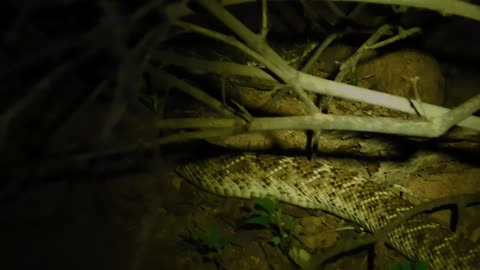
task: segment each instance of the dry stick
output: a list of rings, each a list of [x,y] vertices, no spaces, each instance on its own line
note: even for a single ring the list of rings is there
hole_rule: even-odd
[[[38,82],[36,83],[26,96],[23,97],[10,107],[4,113],[0,115],[0,145],[4,143],[4,140],[7,135],[8,129],[12,120],[16,115],[24,110],[33,103],[41,96],[45,94],[49,89],[50,91],[50,86],[54,80],[58,79],[61,76],[72,69],[80,63],[87,59],[92,55],[99,51],[103,47],[99,46],[96,46],[88,49],[74,59],[55,68],[54,68],[52,72],[45,76]]]
[[[73,110],[60,125],[56,128],[55,132],[59,132],[57,131],[67,128],[72,125],[72,124],[75,119],[79,119],[79,115],[84,114],[87,109],[97,100],[99,94],[106,90],[108,86],[108,80],[104,80],[96,86],[95,89],[88,94],[83,100],[78,102],[78,104]]]
[[[203,120],[195,118],[193,119],[188,119],[188,123],[186,119],[164,120],[158,122],[157,126],[163,129],[174,128],[181,128],[183,123],[187,127],[204,127],[197,124],[202,123],[208,127],[205,123],[210,122],[212,126],[220,126],[225,127],[211,130],[205,130],[183,133],[179,133],[168,136],[149,142],[132,144],[124,147],[105,151],[90,153],[75,156],[71,159],[78,161],[99,157],[125,153],[148,148],[154,148],[160,145],[197,139],[203,139],[229,136],[239,134],[245,131],[243,123],[236,119],[205,119]],[[267,118],[265,122],[261,119],[254,119],[251,123],[256,123],[257,127],[252,128],[249,130],[286,129],[295,129],[295,125],[282,127],[281,124],[288,122],[291,124],[296,124],[298,119],[291,119],[291,121],[283,121],[287,118],[299,118],[297,117],[284,117],[282,118]],[[463,116],[471,114],[470,110],[474,107],[480,107],[480,94],[453,110],[452,109],[450,124],[454,125],[457,120]],[[342,116],[322,115],[322,117],[328,117],[331,126],[334,126],[337,121],[341,122],[342,118],[357,118],[350,116]],[[414,124],[413,131],[418,130],[431,128],[429,122]],[[394,132],[399,133],[403,130],[412,125],[411,121],[403,120],[404,125]],[[386,119],[385,123],[380,123],[377,127],[378,130],[382,130],[382,126],[399,119]],[[304,126],[307,126],[313,119],[306,119]],[[360,124],[364,126],[372,121],[367,117],[367,123]],[[277,123],[271,123],[270,119],[274,119]],[[351,122],[347,122],[345,129],[351,124]],[[218,125],[220,120],[225,122]],[[353,119],[356,124],[358,120]],[[307,118],[312,116],[303,116]],[[413,136],[418,134],[409,134]],[[314,126],[312,129],[318,128]],[[364,130],[360,128],[357,130]]]
[[[328,36],[323,42],[315,51],[313,55],[307,62],[300,71],[304,72],[308,72],[316,61],[328,46],[332,42],[337,38],[343,35],[335,33]],[[312,136],[311,138],[310,145],[307,146],[311,153],[313,158],[315,154],[318,150],[319,141],[321,136],[321,130],[316,130]]]
[[[158,70],[155,76],[164,83],[166,88],[170,88],[175,87],[198,100],[221,114],[221,115],[226,116],[234,116],[234,114],[230,111],[220,102],[216,99],[207,94],[201,90],[186,82],[162,70]]]
[[[241,32],[246,33],[246,38],[253,38],[262,43],[261,46],[252,47],[250,41],[246,43],[256,50],[254,51],[236,40],[217,32],[191,24],[183,22],[177,22],[178,25],[219,40],[223,41],[240,49],[246,53],[249,54],[264,64],[275,72],[272,68],[273,64],[268,64],[270,58],[262,56],[260,47],[269,52],[272,58],[275,57],[279,66],[290,67],[286,62],[271,49],[265,41],[264,37],[258,36],[252,33],[239,21],[220,6],[218,13],[222,15],[223,21],[226,25],[225,21],[229,21],[231,25],[229,26],[234,28],[231,30],[237,29]],[[292,84],[293,87],[304,103],[306,104],[307,108],[311,113],[318,112],[318,109],[313,102],[307,95],[303,89],[296,87]],[[288,79],[284,81],[288,83]],[[285,78],[280,76],[283,80]],[[277,71],[276,74],[280,74]]]
[[[332,2],[327,0],[326,3],[326,4],[334,14],[341,18],[345,18],[346,16],[344,12],[339,8],[338,8],[336,4]]]
[[[102,140],[107,138],[110,134],[114,126],[116,126],[126,112],[128,105],[137,105],[134,101],[138,97],[143,81],[142,73],[145,69],[149,61],[149,53],[151,47],[156,45],[159,40],[163,38],[165,33],[168,31],[169,25],[165,24],[150,30],[136,43],[134,48],[128,49],[125,43],[128,27],[123,24],[116,11],[116,5],[108,0],[103,0],[100,3],[105,12],[106,19],[105,22],[112,32],[112,36],[116,41],[113,50],[114,54],[119,60],[120,64],[116,72],[116,76],[117,85],[113,90],[114,99],[111,105],[105,112],[106,119],[101,128],[100,132]]]
[[[369,48],[368,46],[373,44],[379,39],[383,36],[390,32],[392,27],[389,25],[383,25],[373,34],[371,36],[355,53],[340,66],[340,72],[336,75],[335,81],[339,82],[343,82],[346,76],[353,73],[355,71],[357,63]]]
[[[349,2],[372,3],[391,5],[396,5],[409,6],[423,9],[427,9],[437,11],[444,15],[456,15],[480,21],[480,6],[463,1],[453,0],[448,1],[430,0],[329,0],[333,2]],[[178,3],[167,5],[166,9],[171,10],[171,12],[177,14],[181,17],[194,13],[194,11],[188,8],[183,3],[185,0],[180,5]],[[256,2],[258,0],[222,0],[222,5],[227,6],[237,5],[239,4]]]
[[[410,36],[414,34],[419,33],[423,30],[422,29],[418,27],[414,27],[407,30],[403,29],[402,27],[398,27],[398,31],[399,33],[393,37],[387,39],[377,43],[371,45],[367,45],[367,49],[376,49],[387,45],[392,43]]]
[[[315,105],[308,97],[302,89],[308,89],[311,85],[300,82],[308,75],[300,72],[287,65],[283,59],[278,55],[257,35],[253,33],[227,11],[218,3],[205,0],[199,0],[199,3],[206,9],[225,24],[248,44],[252,48],[257,52],[264,56],[267,61],[263,63],[283,80],[288,84],[292,86],[310,111],[316,111],[317,109]],[[337,89],[331,91],[330,95],[336,95]],[[408,107],[411,112],[410,103],[405,98]],[[324,90],[322,86],[320,91]]]
[[[158,10],[158,11],[163,13],[163,15],[171,16],[172,13],[182,16],[189,15],[192,11],[187,5],[186,1],[177,1],[167,5],[166,6],[163,0],[153,0],[148,2],[139,8],[134,12],[130,18],[131,23],[135,23],[147,15],[154,10]],[[167,12],[175,10],[178,12]]]
[[[480,94],[479,94],[444,115],[432,117],[431,121],[421,120],[408,120],[385,117],[370,117],[339,115],[327,115],[318,113],[312,115],[283,117],[264,117],[254,118],[249,124],[248,131],[283,130],[314,130],[318,129],[333,130],[344,130],[381,133],[423,137],[432,138],[439,137],[451,127],[480,108]],[[237,122],[231,119],[194,118],[196,121],[192,119],[166,119],[161,121],[157,124],[157,128],[164,129],[201,128],[208,126],[236,127]]]
[[[142,83],[140,63],[142,60],[140,57],[141,46],[137,45],[135,49],[131,50],[127,48],[126,40],[128,32],[127,26],[119,17],[117,13],[117,5],[113,2],[109,0],[100,0],[99,5],[104,12],[103,20],[111,33],[112,41],[111,53],[120,63],[115,75],[116,87],[111,89],[113,98],[111,106],[105,110],[105,120],[100,130],[100,140],[105,141],[111,134],[112,129],[120,122],[126,112],[129,103],[132,97],[137,97]],[[144,40],[149,35],[145,35],[142,40]]]
[[[402,97],[349,85],[328,80],[304,73],[299,73],[299,80],[297,81],[301,87],[315,93],[335,96],[343,98],[367,103],[411,114],[416,114],[415,109],[411,107],[411,103],[416,107],[422,106],[429,117],[440,116],[450,110],[439,106],[424,103],[420,104],[419,102]],[[257,68],[234,63],[199,60],[194,58],[186,57],[169,52],[158,52],[154,57],[155,60],[163,61],[165,65],[175,65],[183,67],[194,73],[200,73],[213,72],[211,73],[251,76],[262,79],[272,80],[276,80],[263,70]],[[480,118],[475,116],[470,116],[456,125],[473,129],[480,130]]]
[[[336,39],[339,38],[345,34],[342,33],[333,33],[335,34],[330,34],[315,51],[313,55],[312,56],[302,68],[301,71],[304,72],[308,72],[327,47]]]
[[[102,34],[105,29],[103,24],[99,24],[89,31],[85,33],[68,37],[48,45],[45,49],[35,53],[34,55],[28,55],[17,61],[15,65],[11,67],[4,73],[0,74],[0,80],[6,77],[10,74],[32,65],[54,55],[58,56],[58,55],[66,52],[72,49],[95,42],[102,38]],[[166,6],[164,12],[170,18],[181,17],[193,13],[187,6],[186,3],[174,3]],[[151,1],[138,10],[130,17],[129,21],[133,24],[155,8],[160,8],[165,6],[162,1]]]
[[[292,85],[295,90],[310,111],[318,111],[318,109],[312,101],[308,97],[303,90],[299,92],[298,82],[296,77],[301,76],[300,72],[292,68],[265,43],[264,40],[260,39],[235,18],[221,7],[216,7],[215,12],[221,13],[222,17],[226,17],[223,21],[232,21],[230,28],[231,27],[238,28],[240,36],[244,36],[257,41],[250,41],[250,46],[254,44],[253,48],[257,51],[250,50],[250,48],[239,42],[236,39],[217,32],[189,23],[178,21],[175,24],[188,30],[194,31],[198,33],[224,42],[237,48],[250,55],[258,61],[264,64],[283,79],[287,84]],[[220,8],[220,12],[216,10]]]
[[[436,11],[444,15],[457,15],[476,20],[480,21],[480,6],[465,1],[451,0],[445,0],[441,1],[437,0],[329,0],[335,2],[355,2],[370,3],[392,5],[397,5],[428,9]],[[238,0],[240,1],[235,2],[247,2]],[[233,2],[232,0],[227,2]]]
[[[269,47],[265,40],[260,36],[254,33],[216,1],[202,0],[198,0],[199,4],[205,9],[222,22],[242,39],[249,47],[254,49],[254,51],[263,56],[264,60],[262,63],[271,70],[294,89],[299,97],[306,105],[309,112],[316,112],[319,110],[308,96],[303,89],[299,88],[295,82],[298,71],[289,66],[274,50]]]
[[[268,16],[267,7],[267,2],[266,0],[262,0],[262,26],[260,36],[264,39],[266,39],[268,32],[268,21],[267,14]]]
[[[303,89],[298,87],[295,82],[295,75],[297,71],[289,66],[274,50],[269,47],[264,36],[253,33],[241,22],[224,8],[216,2],[205,0],[199,0],[198,2],[215,17],[221,21],[241,38],[249,47],[254,49],[258,53],[265,56],[266,61],[262,63],[275,73],[284,81],[291,86],[306,106],[309,113],[319,112],[319,110],[312,100],[311,100]],[[314,144],[310,144],[307,148],[311,149]],[[314,138],[319,136],[319,130]]]
[[[146,149],[153,149],[159,146],[167,144],[190,141],[196,139],[205,139],[219,137],[224,137],[233,135],[241,133],[241,129],[236,131],[229,128],[227,129],[203,130],[190,132],[178,133],[147,142],[140,142],[108,150],[75,155],[70,159],[73,161],[77,161],[90,160],[90,159],[116,155],[138,151]]]
[[[264,56],[256,52],[237,40],[235,37],[229,36],[194,24],[186,22],[180,21],[175,21],[174,25],[181,27],[187,30],[192,31],[219,41],[223,42],[232,46],[240,50],[253,58],[257,61],[263,63],[267,61]]]
[[[313,7],[311,7],[310,2],[306,0],[299,0],[299,2],[302,6],[304,15],[309,22],[311,24],[322,32],[327,32],[325,28],[320,24],[321,18],[317,13]]]
[[[351,20],[357,19],[356,18],[357,16],[363,12],[366,6],[366,3],[358,3],[353,10],[348,14],[347,18]]]
[[[439,136],[453,126],[475,112],[480,109],[480,94],[477,95],[468,100],[454,109],[446,113],[444,113],[441,117],[437,117],[432,119],[434,126],[440,134]]]
[[[321,266],[329,259],[351,250],[367,245],[380,242],[380,243],[384,243],[389,233],[407,220],[419,214],[447,205],[457,205],[458,209],[463,211],[466,205],[469,205],[480,202],[480,193],[473,194],[467,194],[438,199],[434,200],[414,206],[412,209],[402,213],[382,228],[374,233],[373,235],[356,240],[351,241],[349,244],[343,245],[326,252],[321,252],[323,253],[309,263],[309,267],[316,269]],[[454,239],[449,240],[454,242]]]
[[[421,105],[414,100],[389,94],[340,83],[328,80],[304,73],[299,73],[297,79],[299,86],[309,91],[316,93],[336,96],[342,98],[363,102],[369,104],[378,105],[387,108],[411,114],[417,114],[414,108],[411,105],[412,102],[416,108]],[[471,116],[464,120],[457,123],[459,126],[473,129],[480,130],[480,117]],[[423,103],[424,108],[430,117],[441,116],[449,110],[439,106]]]
[[[308,74],[301,73],[285,64],[285,63],[260,37],[253,33],[215,1],[199,0],[199,3],[206,9],[225,24],[238,35],[251,47],[264,56],[267,61],[263,62],[266,66],[282,78],[284,81],[293,86],[301,98],[310,108],[309,104],[313,105],[313,110],[317,110],[313,103],[306,95],[303,91],[299,91],[302,85],[301,81],[306,82],[308,77]],[[438,135],[425,133],[422,135],[428,137]]]
[[[104,29],[101,25],[94,27],[91,31],[82,34],[64,38],[61,40],[47,44],[42,50],[34,52],[35,53],[29,55],[25,55],[22,59],[16,61],[14,65],[9,67],[4,73],[0,74],[0,81],[12,74],[37,63],[53,56],[57,57],[69,51],[82,46],[96,41],[101,38],[101,35]]]
[[[266,72],[259,68],[235,63],[228,62],[212,61],[202,60],[195,58],[183,56],[170,51],[165,52],[156,52],[152,57],[152,61],[159,61],[165,65],[173,65],[183,67],[191,72],[195,74],[215,73],[222,76],[233,75],[252,77],[254,77],[267,80],[276,81],[276,79]],[[152,72],[156,72],[161,68],[152,67]]]
[[[428,116],[425,111],[423,107],[420,95],[418,89],[418,80],[421,79],[417,76],[413,76],[415,77],[408,78],[406,79],[410,82],[413,89],[416,101],[420,104],[420,107],[418,109],[420,116],[424,117],[428,119]]]

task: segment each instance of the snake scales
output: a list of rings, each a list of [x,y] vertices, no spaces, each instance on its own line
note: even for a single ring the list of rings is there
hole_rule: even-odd
[[[177,171],[180,175],[197,186],[210,192],[224,196],[243,198],[250,198],[254,196],[274,196],[282,201],[303,207],[324,210],[346,219],[353,221],[370,231],[376,231],[403,212],[407,211],[414,206],[392,192],[384,190],[375,183],[364,178],[354,173],[334,167],[326,161],[314,162],[302,157],[291,157],[246,153],[241,155],[230,155],[193,162],[178,166]],[[428,215],[419,215],[412,218],[389,233],[387,240],[390,245],[411,259],[428,261],[431,269],[480,269],[480,248],[471,242],[458,240],[449,229],[441,225]]]

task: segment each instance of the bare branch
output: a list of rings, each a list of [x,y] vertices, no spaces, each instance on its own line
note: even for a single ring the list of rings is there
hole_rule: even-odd
[[[224,104],[223,104],[216,99],[210,96],[201,90],[186,82],[162,70],[158,70],[156,74],[157,78],[164,83],[166,88],[176,87],[185,93],[191,96],[205,104],[219,113],[224,116],[234,116],[232,112],[227,109]]]
[[[376,4],[397,5],[407,6],[424,9],[427,9],[439,12],[443,15],[456,15],[479,21],[480,21],[480,6],[465,1],[455,0],[441,0],[443,1],[435,0],[329,0],[335,2],[351,2],[372,3]],[[238,4],[250,2],[254,2],[256,0],[224,0],[222,1],[225,6]]]
[[[343,33],[335,33],[330,35],[325,39],[321,45],[317,47],[317,48],[312,56],[302,68],[301,71],[304,72],[308,72],[327,47],[331,44],[334,40],[343,36]]]
[[[339,82],[343,82],[346,76],[354,72],[356,68],[358,62],[365,53],[369,50],[369,46],[375,43],[379,39],[390,32],[392,27],[389,25],[383,25],[354,53],[351,57],[340,66],[340,72],[336,75],[335,81]]]
[[[261,69],[250,66],[228,62],[212,61],[202,60],[173,53],[169,51],[167,52],[156,52],[152,57],[152,61],[159,61],[165,65],[170,65],[179,66],[184,68],[195,74],[215,73],[222,76],[233,75],[252,77],[268,80],[275,81],[276,79]],[[154,73],[159,68],[152,68]]]
[[[15,116],[30,106],[50,90],[50,85],[56,80],[93,55],[101,49],[101,47],[91,47],[83,52],[83,53],[70,61],[56,67],[47,75],[45,76],[34,85],[27,95],[21,98],[14,104],[0,115],[0,145],[4,144],[11,122]]]
[[[426,114],[430,117],[440,116],[450,110],[439,106],[424,103],[420,104],[418,101],[412,100],[402,97],[349,85],[328,80],[304,73],[299,72],[297,82],[300,86],[312,92],[320,94],[330,95],[338,97],[367,103],[411,114],[417,114],[411,104],[418,108],[422,106]],[[233,63],[200,60],[193,58],[186,57],[167,52],[157,52],[154,59],[162,61],[166,64],[181,66],[186,68],[194,72],[211,72],[221,74],[231,74],[248,76],[252,76],[257,78],[275,80],[269,74],[257,68]],[[471,116],[466,119],[458,123],[459,126],[473,129],[480,130],[480,118],[475,116]]]
[[[230,13],[221,5],[215,1],[203,0],[199,0],[198,2],[215,17],[221,21],[234,32],[243,39],[246,44],[256,52],[264,57],[265,61],[261,62],[266,66],[294,89],[302,101],[304,102],[311,113],[319,111],[318,109],[302,88],[295,84],[297,71],[291,67],[272,49],[268,45],[262,37],[252,32],[240,21]]]
[[[420,27],[414,27],[407,30],[403,29],[402,27],[398,27],[398,31],[399,33],[393,37],[387,39],[377,43],[371,45],[367,45],[368,50],[369,49],[376,49],[387,45],[397,41],[405,38],[414,34],[419,33],[422,31]]]
[[[301,87],[312,92],[322,94],[334,96],[367,103],[370,104],[377,104],[383,107],[412,114],[416,113],[415,109],[410,105],[413,103],[415,107],[423,106],[427,114],[431,117],[439,116],[446,112],[448,109],[438,106],[425,103],[420,104],[414,100],[409,100],[408,98],[400,97],[389,94],[340,83],[324,79],[305,73],[300,73],[297,82]],[[478,117],[472,116],[456,124],[462,127],[471,128],[476,130],[480,130],[480,118]]]
[[[273,130],[316,130],[320,129],[331,130],[344,130],[381,133],[423,137],[432,138],[439,137],[451,127],[464,119],[480,108],[480,95],[476,96],[454,109],[444,115],[433,118],[431,122],[424,120],[408,120],[385,117],[368,117],[337,115],[328,115],[319,113],[311,115],[302,116],[280,117],[264,117],[254,118],[248,125],[248,131],[252,132],[256,131]],[[204,128],[212,127],[227,128],[238,128],[239,121],[232,119],[224,119],[201,118],[197,119],[176,119],[170,120],[166,119],[159,122],[156,126],[161,129]]]
[[[76,155],[71,158],[75,161],[88,160],[101,157],[115,155],[148,149],[153,149],[161,145],[167,144],[187,141],[195,139],[203,139],[208,138],[223,137],[236,134],[232,129],[219,129],[202,131],[184,132],[167,136],[153,141],[145,142],[140,141],[136,143],[104,151],[94,152]]]
[[[193,24],[181,21],[174,22],[174,24],[187,30],[189,30],[211,38],[217,40],[221,41],[234,47],[240,50],[246,54],[252,57],[259,62],[263,63],[267,61],[265,57],[246,46],[235,38],[231,36],[228,36],[223,34],[203,27]]]
[[[268,22],[267,15],[268,17],[267,6],[267,2],[266,0],[262,0],[262,26],[260,34],[263,38],[265,40],[267,36],[268,32]]]
[[[480,6],[465,1],[453,0],[444,0],[440,1],[436,0],[330,0],[336,2],[352,2],[373,3],[378,4],[397,5],[428,9],[436,11],[444,15],[457,15],[476,20],[480,21]]]

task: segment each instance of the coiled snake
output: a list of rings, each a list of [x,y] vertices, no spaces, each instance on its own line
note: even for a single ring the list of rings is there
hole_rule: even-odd
[[[177,167],[177,172],[183,177],[197,186],[210,192],[224,196],[243,198],[273,196],[282,201],[303,207],[324,210],[346,219],[353,221],[370,231],[378,230],[403,212],[413,209],[413,205],[390,191],[386,191],[377,184],[354,173],[334,167],[328,161],[314,162],[302,157],[292,157],[246,153],[241,155],[224,156],[188,163]],[[389,233],[387,240],[390,245],[411,259],[428,261],[431,269],[480,269],[480,248],[471,242],[461,241],[447,228],[440,224],[428,215],[418,215],[399,226]]]

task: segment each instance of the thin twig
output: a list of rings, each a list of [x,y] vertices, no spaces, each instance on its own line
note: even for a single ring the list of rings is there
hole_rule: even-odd
[[[217,40],[221,41],[234,47],[240,50],[253,58],[257,61],[263,63],[267,61],[262,55],[258,53],[246,46],[235,38],[209,29],[191,23],[180,21],[175,21],[174,25],[181,27],[187,30],[192,31],[211,38]]]
[[[340,72],[336,75],[335,81],[339,82],[343,82],[348,75],[353,73],[355,70],[358,62],[365,53],[369,50],[369,46],[375,43],[379,39],[390,32],[392,27],[389,25],[383,25],[360,47],[355,53],[340,66]]]
[[[469,3],[465,1],[453,0],[441,0],[443,1],[435,0],[371,0],[330,0],[336,2],[355,2],[370,3],[392,5],[398,5],[414,7],[418,8],[434,10],[444,15],[456,15],[480,21],[480,7],[472,3]]]
[[[345,18],[346,16],[344,12],[339,8],[338,8],[336,4],[331,1],[327,0],[326,3],[326,4],[334,14],[341,18]]]
[[[333,33],[335,34],[330,34],[322,43],[321,45],[317,47],[317,48],[312,56],[302,68],[301,71],[304,72],[308,72],[327,47],[331,44],[334,40],[343,36],[343,33]]]
[[[402,27],[398,27],[398,29],[399,33],[393,37],[387,39],[377,43],[371,45],[367,45],[367,49],[375,49],[386,46],[387,45],[402,39],[404,39],[408,37],[417,33],[421,33],[422,29],[419,27],[414,27],[407,30],[403,29]]]
[[[199,101],[213,109],[222,115],[231,117],[235,115],[229,110],[228,110],[226,106],[213,97],[212,97],[196,87],[162,70],[158,70],[155,75],[155,76],[165,84],[165,88],[170,88],[174,87],[189,95],[193,97]]]
[[[165,65],[172,65],[185,68],[195,74],[215,73],[221,76],[236,75],[241,76],[254,77],[267,80],[276,81],[276,79],[266,72],[259,68],[230,62],[212,61],[198,59],[177,54],[171,51],[165,52],[156,52],[152,56],[152,61],[158,61]],[[155,73],[158,68],[152,68],[152,72]]]
[[[406,79],[411,83],[415,97],[416,100],[420,105],[419,109],[418,107],[419,112],[422,117],[428,118],[424,108],[423,107],[423,103],[421,100],[421,98],[418,89],[418,83],[419,77],[417,76],[416,76]]]
[[[265,40],[267,36],[268,32],[268,20],[267,16],[268,16],[267,6],[267,2],[266,0],[262,0],[262,26],[261,30],[260,35]]]
[[[264,117],[254,118],[248,125],[248,131],[252,132],[256,131],[275,130],[344,130],[381,133],[432,138],[439,137],[450,128],[467,117],[480,108],[480,94],[442,116],[431,118],[431,121],[419,120],[408,120],[385,117],[367,117],[359,116],[329,115],[318,113],[313,115],[282,117]],[[238,122],[233,119],[207,118],[200,118],[195,121],[194,119],[174,119],[170,120],[166,119],[158,123],[157,128],[164,129],[201,128],[215,127],[228,128],[226,127],[238,128]]]
[[[24,96],[4,112],[0,116],[0,145],[2,145],[7,135],[10,124],[14,117],[36,101],[40,97],[46,94],[50,89],[51,84],[56,80],[90,57],[91,56],[99,51],[103,47],[92,47],[84,51],[83,53],[72,60],[59,66],[54,68],[49,74],[45,76],[35,84],[25,97]]]
[[[51,42],[47,44],[43,44],[41,49],[31,54],[26,55],[21,59],[15,61],[15,63],[6,70],[0,75],[0,80],[6,78],[12,74],[35,64],[51,57],[54,55],[58,57],[72,50],[86,45],[95,42],[95,46],[105,46],[105,44],[99,43],[98,40],[101,39],[101,34],[105,31],[103,25],[97,25],[91,30],[89,32],[64,38],[61,40]]]
[[[74,161],[90,160],[96,158],[111,156],[138,151],[146,149],[154,149],[162,145],[174,143],[183,142],[196,139],[203,139],[228,136],[237,134],[240,131],[234,131],[230,128],[226,129],[204,130],[199,131],[187,132],[183,132],[166,136],[156,140],[145,142],[140,142],[104,151],[94,152],[76,155],[71,158]]]
[[[313,25],[314,28],[318,29],[319,32],[327,32],[325,28],[319,22],[321,19],[321,17],[311,5],[308,0],[299,0],[298,2],[302,5],[303,9],[303,14],[309,22],[309,23]]]
[[[417,0],[329,0],[333,2],[351,2],[370,3],[392,5],[401,5],[431,10],[439,12],[443,15],[456,15],[480,21],[480,6],[465,1],[453,0],[421,0],[423,1]],[[182,17],[192,14],[194,11],[181,4],[175,3],[167,6],[173,13],[178,14]],[[255,2],[256,0],[223,0],[222,3],[225,6],[229,6]]]
[[[257,53],[265,58],[261,62],[276,74],[284,81],[292,87],[311,113],[318,111],[318,109],[302,88],[298,87],[296,83],[296,75],[297,71],[291,67],[272,49],[268,45],[262,37],[254,33],[222,6],[218,2],[206,0],[198,0],[201,6],[208,11],[215,17],[221,21],[234,32],[251,48]]]
[[[347,19],[348,18],[352,20],[356,19],[357,16],[363,12],[366,6],[366,3],[360,3],[355,6],[355,8],[347,15]]]
[[[478,94],[452,110],[432,119],[433,124],[438,124],[437,131],[439,137],[442,134],[450,128],[478,110],[480,109],[480,94]],[[480,130],[480,125],[476,127]]]

